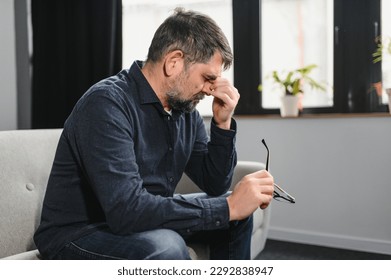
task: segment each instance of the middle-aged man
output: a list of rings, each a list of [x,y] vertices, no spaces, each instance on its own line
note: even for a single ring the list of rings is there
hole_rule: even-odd
[[[239,93],[228,80],[221,77],[222,71],[230,67],[232,60],[232,53],[226,38],[220,29],[211,18],[196,12],[177,9],[157,30],[151,43],[146,62],[135,61],[129,70],[125,70],[92,86],[78,102],[66,122],[58,145],[43,205],[41,223],[34,237],[37,246],[44,259],[190,259],[186,241],[200,241],[210,244],[210,258],[215,259],[249,259],[252,227],[252,214],[258,207],[265,208],[271,201],[274,188],[272,176],[264,170],[247,175],[235,187],[232,193],[228,193],[237,159],[235,148],[236,123],[232,116],[239,99]],[[205,95],[213,95],[213,118],[211,122],[209,139],[202,119],[195,107]],[[203,194],[175,195],[174,190],[184,171],[203,190]]]

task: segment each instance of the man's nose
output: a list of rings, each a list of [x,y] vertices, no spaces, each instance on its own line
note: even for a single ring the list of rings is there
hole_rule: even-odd
[[[202,90],[202,92],[208,96],[210,96],[214,90],[213,85],[212,83],[208,82],[206,82],[203,87]]]

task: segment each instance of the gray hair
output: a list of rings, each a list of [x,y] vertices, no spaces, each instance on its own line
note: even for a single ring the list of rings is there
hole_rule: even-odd
[[[184,54],[187,63],[207,63],[215,53],[216,51],[220,53],[222,57],[224,70],[226,70],[231,66],[233,58],[232,52],[226,37],[215,21],[208,16],[194,11],[186,11],[182,8],[176,8],[173,14],[162,23],[155,33],[149,48],[147,62],[158,62],[168,53],[175,50],[181,50]]]

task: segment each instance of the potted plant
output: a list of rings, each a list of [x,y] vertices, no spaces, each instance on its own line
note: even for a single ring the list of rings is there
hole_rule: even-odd
[[[384,38],[382,43],[382,41],[381,37],[377,37],[379,38],[376,38],[377,43],[377,47],[376,51],[372,54],[373,58],[373,63],[377,63],[382,61],[385,54],[391,55],[391,38],[389,37]],[[388,96],[389,109],[390,115],[391,113],[391,73],[389,73],[388,76],[389,81],[388,82],[388,86],[386,82],[386,86],[385,91]],[[374,88],[378,96],[381,97],[383,92],[384,82],[380,81],[373,84],[373,88]],[[383,80],[387,80],[387,78]]]
[[[373,58],[373,62],[376,63],[381,61],[383,57],[383,53],[386,54],[386,53],[391,54],[391,38],[385,38],[384,41],[386,41],[384,44],[379,36],[378,38],[376,38],[377,43],[377,47],[376,51],[372,54]]]
[[[279,73],[276,71],[272,71],[272,76],[273,82],[282,88],[283,92],[281,99],[281,117],[287,117],[298,116],[298,108],[299,96],[304,93],[303,88],[306,83],[312,88],[318,89],[324,91],[327,89],[320,83],[319,83],[309,76],[313,69],[318,66],[314,64],[311,64],[304,67],[289,71],[288,71],[284,77],[282,77],[283,73]],[[258,87],[258,91],[262,92],[263,88],[261,83]]]

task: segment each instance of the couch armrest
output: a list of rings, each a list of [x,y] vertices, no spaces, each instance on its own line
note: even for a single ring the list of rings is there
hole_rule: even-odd
[[[263,250],[266,240],[268,232],[271,210],[271,205],[262,211],[260,208],[255,211],[253,215],[254,220],[254,224],[252,236],[251,253],[251,259],[253,259]],[[238,161],[236,168],[235,169],[231,189],[246,175],[266,168],[263,163],[251,161]],[[201,190],[184,174],[179,182],[177,187],[176,192],[184,194],[191,193],[200,192]],[[194,247],[198,255],[200,250]]]
[[[246,175],[255,172],[259,170],[265,169],[265,165],[263,163],[251,161],[238,161],[238,162],[234,171],[234,174],[231,189]],[[199,192],[201,191],[188,177],[185,173],[183,175],[177,186],[176,192],[178,193],[185,194]]]

